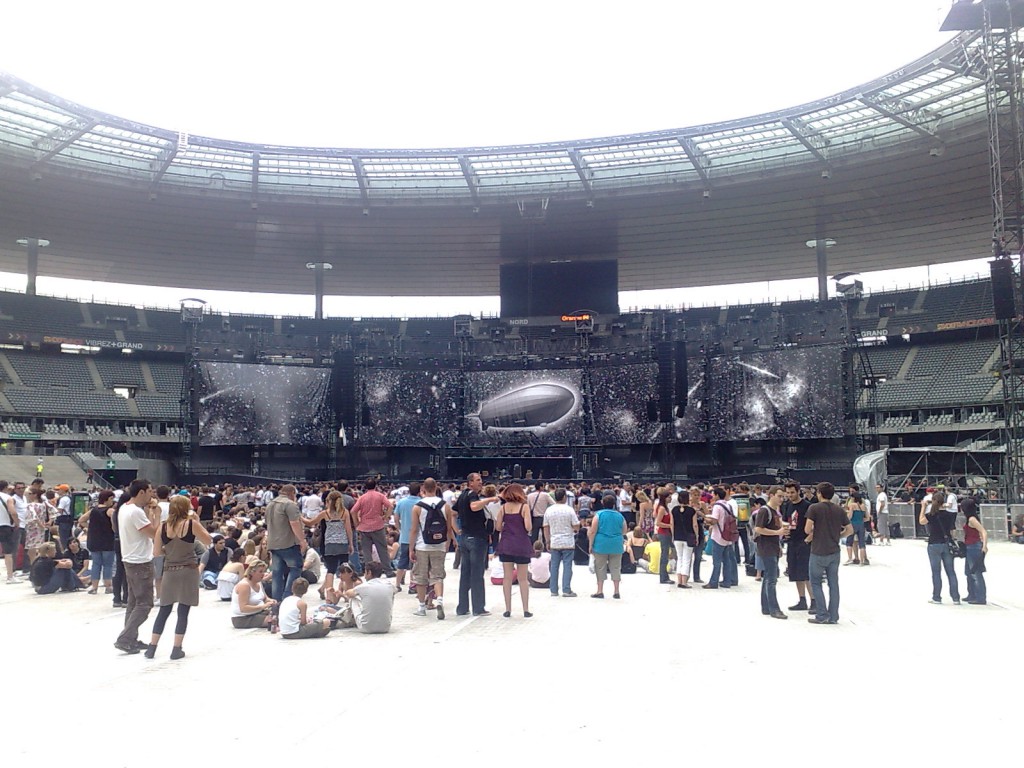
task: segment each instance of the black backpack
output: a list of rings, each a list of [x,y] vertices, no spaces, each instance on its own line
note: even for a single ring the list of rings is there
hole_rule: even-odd
[[[420,501],[415,504],[427,510],[426,519],[422,528],[422,537],[425,545],[439,545],[447,541],[448,535],[448,526],[445,511],[445,504],[444,500],[440,500],[433,505]]]

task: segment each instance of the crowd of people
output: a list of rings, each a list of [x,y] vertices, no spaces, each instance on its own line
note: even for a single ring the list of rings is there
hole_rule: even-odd
[[[216,591],[236,629],[264,628],[287,639],[319,638],[342,626],[377,634],[390,630],[395,594],[407,590],[416,598],[414,616],[445,619],[446,558],[453,550],[459,575],[456,615],[490,616],[485,600],[485,574],[503,587],[504,618],[511,618],[516,590],[523,618],[531,618],[530,590],[548,588],[552,597],[574,598],[574,566],[594,575],[594,599],[622,598],[622,575],[647,571],[679,589],[731,589],[739,584],[740,570],[760,583],[761,614],[781,620],[804,610],[813,624],[835,624],[839,619],[839,566],[869,566],[868,544],[890,545],[889,496],[879,485],[873,501],[854,484],[842,502],[830,482],[807,488],[793,481],[767,487],[743,483],[681,487],[671,482],[634,487],[629,483],[485,484],[480,474],[471,474],[463,484],[441,483],[432,478],[395,487],[381,487],[372,479],[353,489],[347,482],[246,487],[171,487],[137,479],[124,489],[92,489],[87,510],[75,520],[68,484],[45,489],[41,478],[29,484],[0,482],[0,535],[9,585],[20,583],[19,568],[40,595],[83,590],[96,596],[101,588],[126,615],[115,648],[153,658],[172,613],[176,614],[171,659],[181,659],[189,616],[203,589]],[[979,520],[977,501],[937,487],[926,489],[919,502],[919,523],[927,529],[933,603],[941,603],[944,573],[952,603],[962,602],[953,559],[964,554],[968,604],[986,604],[985,565],[989,536]],[[796,603],[783,610],[776,591],[783,574],[794,587]],[[138,636],[153,607],[159,607],[147,643]],[[306,598],[313,584],[319,584],[319,602]],[[957,535],[958,515],[963,515],[963,542]]]

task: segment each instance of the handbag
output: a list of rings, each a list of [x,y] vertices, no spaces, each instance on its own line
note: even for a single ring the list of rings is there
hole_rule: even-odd
[[[966,556],[966,547],[963,542],[951,536],[947,536],[946,543],[949,554],[955,558],[962,558]]]

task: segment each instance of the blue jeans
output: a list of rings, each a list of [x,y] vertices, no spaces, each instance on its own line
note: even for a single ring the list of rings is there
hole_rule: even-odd
[[[670,581],[668,570],[668,565],[671,555],[674,551],[673,540],[671,534],[658,534],[658,539],[660,546],[660,560],[658,566],[658,572],[661,583],[666,583]]]
[[[977,542],[966,546],[966,556],[965,573],[967,581],[969,601],[987,602],[987,589],[984,577],[984,555],[981,542]]]
[[[473,614],[481,614],[485,609],[485,596],[484,575],[487,565],[487,556],[488,538],[486,534],[480,535],[463,534],[461,547],[463,554],[460,570],[459,595],[457,614],[464,615],[469,612],[471,602]]]
[[[115,552],[112,550],[108,551],[90,551],[91,565],[90,576],[94,586],[97,584],[101,577],[105,581],[110,581],[113,576],[115,568]]]
[[[349,557],[348,561],[356,574],[362,573],[362,562],[360,556],[360,551],[359,547],[360,543],[359,538],[360,534],[353,530],[353,536],[354,540]]]
[[[36,588],[36,592],[41,595],[48,594],[52,594],[58,591],[73,591],[82,587],[82,584],[71,569],[66,569],[56,568],[53,573],[48,583],[44,586]]]
[[[293,582],[301,575],[303,560],[299,545],[295,544],[285,549],[271,550],[272,562],[272,597],[279,602],[291,594]]]
[[[960,597],[957,577],[953,563],[953,558],[948,549],[947,544],[943,543],[929,543],[927,549],[931,570],[933,590],[932,599],[941,602],[942,582],[941,571],[945,570],[949,585],[950,595],[955,604],[960,601]]]
[[[838,581],[838,575],[840,560],[840,552],[829,555],[816,555],[812,552],[809,559],[809,574],[816,611],[816,616],[819,621],[827,620],[833,623],[838,622],[839,616],[840,593]],[[823,580],[827,580],[829,595],[827,605],[824,596]]]
[[[574,549],[553,549],[549,551],[551,556],[550,565],[550,588],[552,596],[558,596],[558,578],[560,567],[562,571],[562,593],[565,594],[571,592],[571,585]]]
[[[762,613],[770,614],[780,612],[781,610],[778,603],[776,589],[779,573],[778,556],[761,556],[760,557],[763,565],[761,588],[761,605]]]
[[[735,554],[733,544],[721,545],[712,540],[712,558],[713,564],[711,577],[709,583],[713,585],[719,585],[719,576],[721,575],[721,587],[729,587],[738,585],[738,565]]]

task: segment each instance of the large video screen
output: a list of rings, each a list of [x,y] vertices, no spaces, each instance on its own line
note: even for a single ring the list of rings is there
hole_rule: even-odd
[[[361,392],[362,410],[357,442],[364,445],[424,446],[453,443],[457,436],[459,380],[458,373],[442,369],[364,368],[357,375],[357,391]]]
[[[711,395],[706,386],[703,368],[704,360],[691,358],[687,360],[688,384],[687,403],[682,417],[674,419],[675,438],[683,442],[703,442],[707,438],[704,421],[706,408]]]
[[[516,445],[561,445],[582,441],[584,435],[582,399],[580,392],[581,371],[576,369],[536,371],[483,371],[467,373],[466,428],[468,441],[475,444]]]
[[[205,362],[200,364],[197,388],[198,401],[199,443],[206,446],[283,444],[288,445],[324,445],[328,440],[330,425],[330,369],[292,366]]]
[[[841,437],[843,433],[842,369],[841,351],[838,347],[819,347],[811,349],[786,349],[716,358],[710,362],[711,377],[709,426],[715,439],[740,441],[766,439],[797,439]]]
[[[612,444],[629,444],[658,442],[661,438],[662,424],[648,419],[648,404],[658,400],[658,367],[656,363],[637,364],[592,368],[590,372],[592,391],[592,408],[597,442]]]

